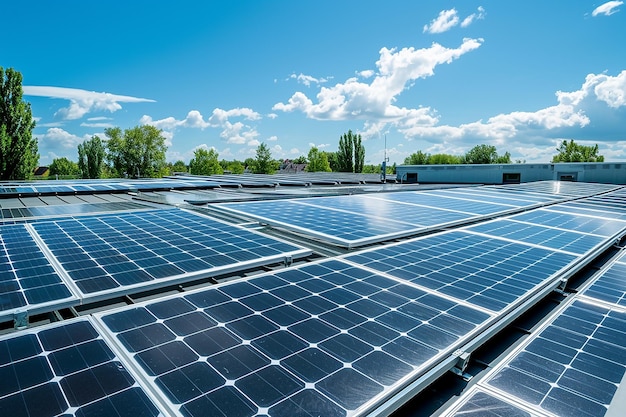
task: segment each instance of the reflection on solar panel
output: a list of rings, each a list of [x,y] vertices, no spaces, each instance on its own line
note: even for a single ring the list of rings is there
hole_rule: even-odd
[[[596,417],[605,415],[626,372],[626,313],[597,306],[579,301],[575,301],[560,314],[537,336],[491,376],[487,382],[489,386],[509,397],[557,415],[570,415]]]
[[[455,405],[454,409],[444,415],[449,416],[478,417],[538,417],[541,415],[531,410],[523,409],[518,405],[514,405],[507,401],[507,399],[494,396],[494,394],[485,392],[477,388],[464,398],[462,400],[460,404]]]
[[[575,255],[540,247],[459,231],[453,231],[425,237],[358,253],[347,257],[349,261],[383,272],[411,282],[415,284],[496,312],[504,309],[524,295],[533,291],[548,283],[554,283],[554,276],[578,259]]]
[[[97,416],[139,416],[146,417],[160,415],[159,411],[95,330],[89,321],[79,320],[35,331],[23,332],[0,338],[0,414],[4,416],[19,416],[40,417],[64,415],[74,415],[78,417]]]
[[[350,248],[400,237],[413,235],[444,226],[450,226],[499,214],[514,212],[523,207],[527,208],[555,202],[549,198],[540,199],[535,195],[525,201],[522,192],[512,198],[513,193],[505,194],[496,203],[495,191],[484,188],[467,188],[457,194],[451,191],[443,190],[423,192],[404,192],[328,197],[279,201],[263,201],[219,204],[214,207],[241,215],[251,217],[274,226],[297,231],[327,242]]]
[[[110,296],[116,292],[147,288],[178,282],[241,270],[255,266],[283,261],[287,257],[299,257],[309,255],[310,251],[248,230],[185,211],[174,209],[79,217],[71,219],[33,223],[33,227],[83,295],[93,298],[99,295]]]
[[[6,318],[5,316],[16,310],[23,308],[34,310],[42,306],[60,303],[75,299],[60,277],[39,248],[25,225],[5,225],[0,227],[0,318]]]
[[[148,208],[144,203],[130,202],[99,203],[85,204],[75,204],[48,206],[42,206],[23,208],[0,209],[0,220],[12,220],[28,218],[48,217],[89,214],[103,212],[144,209]]]
[[[607,269],[584,291],[583,295],[600,301],[618,306],[626,307],[626,260],[623,253],[620,258]]]
[[[493,316],[485,313],[340,261],[329,260],[193,292],[97,315],[134,362],[140,366],[146,380],[151,380],[172,408],[187,416],[212,415],[264,415],[281,416],[308,415],[341,416],[365,413],[392,395],[396,389],[419,377],[439,361],[450,358],[458,345]]]

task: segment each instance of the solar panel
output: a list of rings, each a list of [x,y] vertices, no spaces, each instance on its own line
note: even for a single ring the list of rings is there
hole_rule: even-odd
[[[545,285],[555,282],[555,277],[577,260],[578,256],[568,253],[532,245],[475,234],[460,230],[441,233],[396,244],[364,251],[345,257],[349,261],[408,281],[420,286],[495,312],[503,310],[528,294]]]
[[[4,416],[18,416],[41,417],[67,415],[74,415],[78,417],[97,416],[139,416],[146,417],[162,415],[156,407],[88,320],[81,319],[58,325],[16,333],[8,336],[0,336],[0,413]]]
[[[49,306],[56,306],[77,301],[76,297],[72,294],[43,253],[27,229],[26,225],[20,224],[18,225],[0,225],[0,320],[6,320],[13,312],[25,310],[34,311]]]
[[[246,229],[183,210],[173,209],[78,217],[70,219],[34,222],[32,226],[70,278],[84,298],[109,297],[122,292],[127,293],[132,290],[141,290],[223,274],[309,255],[311,251]]]
[[[626,313],[580,301],[574,301],[522,349],[517,352],[502,366],[496,369],[486,382],[490,388],[531,407],[557,415],[604,416],[610,405],[626,372]]]
[[[186,416],[213,415],[261,415],[284,416],[305,415],[343,416],[364,414],[388,400],[400,387],[415,381],[440,362],[448,360],[451,368],[457,360],[453,355],[455,348],[493,318],[490,314],[340,261],[326,260],[171,297],[96,315],[147,380],[154,381],[154,389],[167,400],[169,406]]]
[[[552,202],[547,199],[539,204],[536,199],[518,200],[515,205],[491,202],[482,194],[482,188],[465,189],[467,193],[476,192],[472,198],[464,198],[462,194],[454,197],[449,194],[438,194],[439,190],[426,192],[402,192],[298,199],[283,201],[263,201],[217,204],[215,208],[252,218],[277,227],[295,231],[330,243],[351,248],[417,234],[438,228],[447,227],[499,214],[511,213],[523,207],[531,207]]]
[[[103,213],[113,211],[138,210],[152,208],[144,204],[129,201],[127,202],[116,202],[96,203],[74,204],[47,206],[35,206],[26,208],[22,208],[18,210],[12,209],[0,209],[1,220],[19,220],[37,218],[68,216],[98,213]]]
[[[620,257],[598,276],[586,290],[581,295],[587,297],[617,306],[626,307],[626,280],[623,278],[626,277],[626,260],[624,251]]]

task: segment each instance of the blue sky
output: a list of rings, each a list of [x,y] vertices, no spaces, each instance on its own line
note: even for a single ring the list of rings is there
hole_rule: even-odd
[[[197,147],[214,148],[224,160],[252,158],[259,143],[266,143],[277,160],[306,155],[311,146],[335,152],[341,135],[350,129],[363,135],[367,163],[378,164],[384,159],[385,136],[389,161],[400,163],[412,152],[462,154],[477,144],[494,144],[499,153],[510,152],[513,160],[549,162],[562,139],[573,139],[582,144],[597,144],[607,161],[626,161],[626,6],[623,1],[388,1],[349,0],[283,1],[177,1],[111,0],[105,1],[12,1],[2,6],[4,40],[0,49],[0,66],[22,72],[25,100],[31,103],[43,166],[62,156],[77,160],[76,145],[114,125],[125,129],[148,123],[162,129],[169,145],[167,159],[189,161]]]

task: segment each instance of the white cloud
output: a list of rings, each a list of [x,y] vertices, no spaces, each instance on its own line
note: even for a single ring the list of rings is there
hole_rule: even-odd
[[[592,15],[593,16],[603,15],[608,16],[618,12],[617,8],[622,5],[623,5],[624,1],[609,1],[599,6],[593,10]]]
[[[272,136],[271,136],[266,140],[271,141],[277,141],[278,139],[278,137],[274,135]]]
[[[322,87],[317,95],[317,105],[302,92],[295,92],[287,103],[278,103],[274,105],[273,110],[288,112],[299,110],[309,118],[321,120],[352,120],[357,119],[387,121],[396,121],[401,119],[414,120],[406,123],[420,123],[427,119],[432,123],[437,119],[430,115],[427,108],[417,110],[402,108],[393,105],[398,95],[410,87],[415,80],[432,76],[437,65],[448,63],[481,46],[483,39],[464,39],[462,44],[457,48],[446,48],[434,42],[429,48],[416,49],[412,48],[404,48],[400,50],[384,48],[380,49],[380,57],[376,64],[378,70],[377,74],[370,84],[359,82],[355,77],[330,87]]]
[[[301,73],[297,75],[293,72],[289,77],[288,79],[296,79],[298,83],[300,83],[308,87],[312,84],[316,84],[317,85],[325,83],[329,81],[332,77],[322,78],[316,78],[312,76],[303,74]]]
[[[485,14],[485,10],[482,6],[478,6],[477,13],[474,13],[468,16],[461,22],[460,26],[464,28],[469,26],[471,24],[476,20],[480,20],[484,19]]]
[[[257,147],[262,143],[259,140],[255,139],[248,141],[247,146],[252,147]]]
[[[373,77],[375,75],[375,71],[371,70],[364,70],[357,73],[357,74],[363,78],[365,78],[365,79]]]
[[[439,13],[438,17],[432,20],[429,25],[425,25],[423,28],[423,32],[432,34],[437,33],[442,33],[448,31],[459,23],[459,19],[457,11],[454,8],[449,10],[444,10]]]
[[[60,148],[69,149],[77,148],[78,144],[82,143],[85,140],[91,137],[80,137],[70,133],[60,128],[50,128],[42,135],[38,138],[40,142],[45,142],[48,147]]]
[[[127,96],[118,95],[102,92],[101,93],[79,89],[59,87],[43,86],[23,86],[24,95],[63,99],[71,101],[69,107],[58,110],[55,115],[67,120],[74,120],[82,118],[85,114],[96,111],[108,111],[112,113],[122,109],[121,103],[154,102],[154,100]]]
[[[110,128],[115,127],[115,125],[111,123],[106,122],[102,122],[86,123],[84,122],[80,124],[81,127],[98,128],[104,129],[105,128]]]

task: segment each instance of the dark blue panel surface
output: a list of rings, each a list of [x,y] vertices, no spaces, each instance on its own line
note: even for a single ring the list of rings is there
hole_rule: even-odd
[[[485,236],[456,231],[434,235],[348,256],[347,260],[387,273],[402,279],[493,311],[500,311],[577,259],[577,256],[552,250]]]
[[[228,405],[220,402],[224,395],[240,405],[238,409],[245,415],[256,413],[287,417],[299,412],[307,405],[307,410],[322,410],[330,415],[345,415],[361,409],[366,403],[383,396],[388,390],[410,375],[416,375],[442,352],[453,350],[454,345],[491,317],[487,314],[340,261],[328,260],[203,290],[100,315],[101,319],[147,376],[154,378],[166,397],[185,415],[200,416],[203,407],[228,415]]]
[[[125,417],[138,416],[147,417],[159,415],[159,411],[135,381],[88,321],[81,320],[50,328],[49,326],[27,334],[16,334],[0,339],[0,416],[27,416],[34,417],[55,416],[73,413],[77,416],[113,416]]]
[[[618,312],[576,301],[564,311],[543,331],[489,380],[489,384],[542,409],[558,415],[603,416],[606,412],[626,371],[626,313]]]
[[[209,274],[245,268],[252,263],[269,263],[278,261],[288,254],[305,253],[299,247],[243,229],[181,210],[154,210],[139,213],[93,216],[33,224],[34,228],[82,292],[87,295],[124,288],[153,285],[173,279],[184,279],[185,274]]]
[[[69,290],[36,243],[24,225],[0,225],[0,312],[27,306],[33,308],[40,304],[59,302],[73,297]]]

